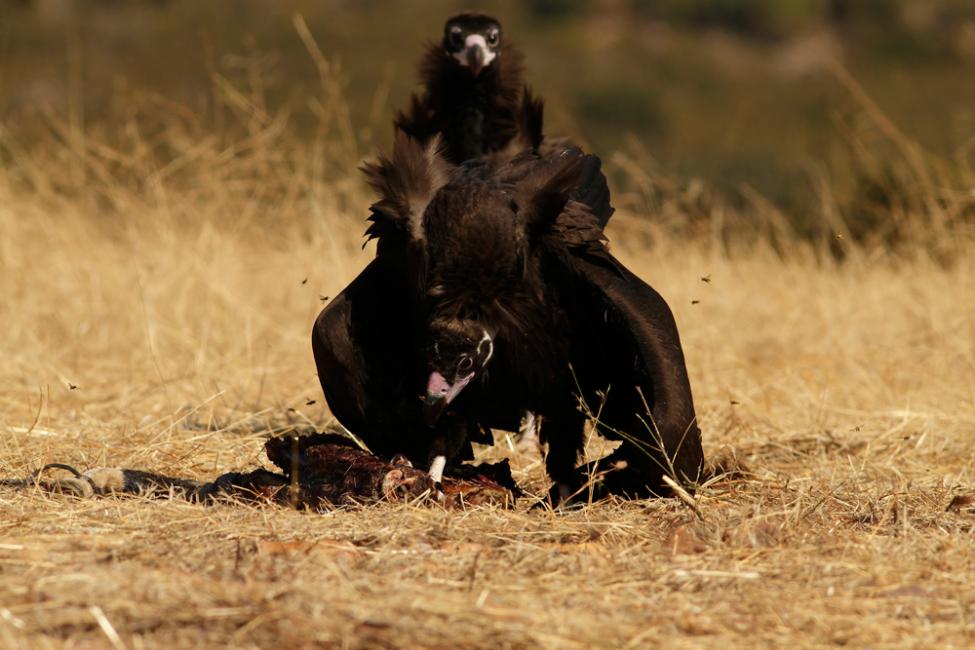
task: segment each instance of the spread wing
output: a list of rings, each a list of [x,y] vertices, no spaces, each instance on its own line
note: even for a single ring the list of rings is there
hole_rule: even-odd
[[[666,302],[653,288],[616,261],[613,269],[593,261],[591,257],[571,254],[565,261],[567,274],[572,278],[567,285],[581,297],[577,309],[586,312],[577,321],[580,325],[575,334],[577,340],[599,342],[595,347],[600,358],[586,360],[616,366],[612,371],[615,376],[631,374],[633,386],[639,388],[638,400],[631,400],[630,407],[642,415],[643,422],[634,421],[630,433],[642,438],[648,449],[657,450],[662,447],[680,478],[693,481],[700,476],[703,465],[703,450],[684,356],[675,320]],[[626,390],[627,386],[616,386],[617,391]]]
[[[703,454],[688,375],[676,323],[668,304],[653,288],[626,268],[608,249],[600,218],[588,204],[569,198],[555,218],[543,222],[539,240],[540,254],[547,260],[545,282],[557,292],[572,321],[571,359],[582,389],[591,399],[599,390],[611,389],[604,406],[611,421],[627,423],[624,430],[638,438],[654,461],[645,471],[657,471],[669,462],[680,479],[697,480],[702,470]],[[570,196],[589,196],[598,209],[609,204],[602,199],[606,181],[593,173],[593,156],[578,154],[565,168],[573,181],[568,186]],[[552,180],[562,184],[557,173]]]

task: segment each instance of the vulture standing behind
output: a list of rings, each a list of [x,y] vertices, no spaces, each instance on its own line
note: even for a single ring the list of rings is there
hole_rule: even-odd
[[[609,204],[572,197],[606,197],[604,178],[597,174],[597,187],[588,187],[599,159],[573,148],[550,158],[527,152],[499,165],[473,162],[454,168],[437,154],[437,139],[426,145],[400,134],[391,157],[365,169],[379,196],[368,233],[378,238],[378,258],[397,285],[370,285],[368,269],[317,319],[312,344],[325,397],[338,420],[380,455],[404,454],[415,464],[444,460],[448,466],[470,456],[470,442],[483,427],[510,428],[527,409],[543,416],[542,442],[548,442],[547,469],[553,481],[553,500],[563,501],[583,486],[591,468],[576,468],[583,445],[586,416],[579,408],[581,398],[597,413],[600,433],[623,444],[597,467],[609,471],[600,485],[604,491],[632,496],[666,493],[664,475],[690,486],[701,476],[703,455],[683,354],[674,320],[663,298],[608,253],[598,216]]]
[[[442,154],[450,163],[459,164],[476,159],[497,165],[528,149],[546,157],[558,156],[570,146],[566,138],[546,138],[543,132],[544,101],[534,96],[524,83],[523,55],[503,37],[501,24],[496,18],[480,13],[466,12],[449,18],[445,23],[441,43],[430,45],[420,65],[420,76],[425,90],[419,95],[413,94],[409,112],[397,112],[394,122],[396,129],[425,144],[438,137],[442,143]],[[606,207],[597,213],[601,226],[605,226],[613,211],[609,206],[608,193],[597,158],[583,184],[588,187],[601,187],[607,192],[606,197],[596,197]]]
[[[440,135],[444,144],[444,156],[455,164],[503,151],[512,146],[519,150],[537,145],[526,132],[537,131],[526,122],[540,118],[541,103],[533,99],[523,84],[523,55],[502,38],[502,29],[498,19],[479,13],[462,13],[446,20],[441,43],[430,45],[420,65],[420,74],[424,89],[422,95],[413,94],[409,111],[397,113],[394,123],[396,128],[425,143]]]

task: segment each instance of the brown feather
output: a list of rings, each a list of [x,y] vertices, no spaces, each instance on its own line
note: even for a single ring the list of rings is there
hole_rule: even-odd
[[[422,218],[427,206],[439,190],[449,180],[450,166],[439,154],[440,139],[436,136],[424,144],[401,132],[396,135],[392,157],[380,155],[378,162],[364,164],[361,168],[366,176],[368,183],[381,198],[371,206],[372,216],[368,219],[373,222],[366,231],[368,238],[381,237],[395,231],[406,233],[414,239],[422,239]]]

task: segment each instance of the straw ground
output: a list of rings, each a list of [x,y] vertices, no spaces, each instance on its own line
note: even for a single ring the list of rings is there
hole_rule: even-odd
[[[598,503],[564,514],[529,509],[531,498],[515,508],[446,512],[432,506],[387,504],[321,514],[230,504],[207,507],[164,498],[79,500],[27,491],[0,491],[0,647],[393,647],[649,647],[970,646],[975,640],[975,515],[968,497],[975,493],[975,249],[958,241],[950,264],[931,260],[923,249],[894,256],[850,245],[841,264],[801,243],[728,247],[711,238],[675,236],[646,214],[624,208],[609,229],[617,254],[669,300],[681,329],[708,455],[725,473],[699,491],[695,512],[679,500]],[[30,149],[5,138],[6,165],[0,177],[0,314],[0,476],[22,476],[47,462],[139,468],[201,479],[262,464],[262,441],[271,433],[333,426],[318,386],[308,341],[317,310],[368,261],[359,239],[368,198],[347,165],[328,165],[329,140],[297,142],[271,117],[232,143],[170,124],[152,131],[129,122],[125,146],[52,125],[58,144]],[[520,448],[498,433],[498,446],[477,450],[481,458],[511,457],[519,482],[536,495],[547,488],[537,450]],[[154,155],[163,146],[172,153],[165,165]]]

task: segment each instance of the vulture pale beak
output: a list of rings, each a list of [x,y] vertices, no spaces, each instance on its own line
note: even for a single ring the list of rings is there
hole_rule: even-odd
[[[473,378],[475,373],[471,373],[457,380],[451,385],[440,372],[433,371],[429,377],[426,395],[423,400],[423,416],[427,426],[434,426],[446,408],[469,383]]]
[[[467,64],[476,77],[484,67],[485,58],[485,49],[478,43],[470,44],[466,49],[466,54]]]
[[[451,54],[461,65],[469,68],[474,76],[478,76],[483,69],[490,65],[497,55],[497,53],[489,48],[487,42],[483,36],[479,34],[474,34],[468,36],[465,40],[463,48]]]

